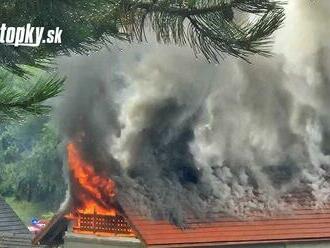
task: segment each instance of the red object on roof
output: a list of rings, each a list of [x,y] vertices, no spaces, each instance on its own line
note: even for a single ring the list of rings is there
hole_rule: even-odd
[[[139,236],[148,247],[195,247],[219,245],[242,244],[279,243],[311,241],[316,240],[330,240],[330,205],[322,209],[314,209],[310,208],[293,210],[291,213],[281,214],[268,218],[257,217],[252,220],[243,220],[222,216],[218,216],[217,220],[209,221],[188,220],[187,224],[188,228],[182,229],[173,225],[166,221],[156,221],[143,218],[131,212],[126,212],[128,218]]]

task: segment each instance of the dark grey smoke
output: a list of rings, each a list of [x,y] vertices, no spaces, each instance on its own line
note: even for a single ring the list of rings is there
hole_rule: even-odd
[[[320,206],[329,199],[330,191],[328,180],[330,169],[330,131],[329,96],[330,92],[329,47],[317,34],[327,34],[330,20],[326,19],[330,8],[325,0],[311,4],[310,1],[292,0],[288,5],[288,19],[284,28],[277,36],[273,58],[252,58],[252,65],[228,58],[217,66],[195,59],[189,49],[160,46],[152,42],[148,45],[129,46],[119,43],[123,50],[104,51],[88,58],[79,56],[59,60],[60,69],[68,78],[68,89],[62,105],[58,111],[61,125],[65,138],[78,140],[85,159],[93,163],[96,169],[108,172],[109,176],[117,182],[120,199],[143,213],[159,218],[167,218],[181,225],[188,214],[202,217],[213,211],[225,211],[239,216],[252,209],[274,210],[285,206],[284,196],[297,189],[309,191],[313,196],[315,206]],[[297,24],[311,29],[296,31]],[[302,40],[298,36],[311,38]]]
[[[117,116],[117,106],[112,100],[113,97],[112,92],[117,91],[116,84],[121,79],[112,77],[111,73],[107,73],[108,68],[111,68],[110,60],[100,57],[94,58],[90,57],[78,58],[75,59],[76,63],[72,65],[70,59],[63,59],[61,63],[63,73],[68,76],[68,81],[73,83],[69,83],[66,90],[66,95],[58,111],[60,128],[65,134],[65,139],[77,141],[80,149],[87,160],[93,163],[96,169],[104,169],[110,167],[112,175],[120,172],[120,167],[118,163],[108,151],[107,137],[109,133],[118,136],[120,132],[120,128]],[[111,79],[111,84],[108,83]]]

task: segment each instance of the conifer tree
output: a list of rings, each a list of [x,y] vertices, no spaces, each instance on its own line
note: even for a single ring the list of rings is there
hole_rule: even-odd
[[[164,43],[191,47],[196,55],[203,55],[208,61],[219,63],[224,55],[230,55],[248,61],[248,56],[255,54],[266,56],[270,55],[269,48],[273,32],[279,28],[285,18],[281,1],[265,0],[2,0],[0,4],[0,21],[8,26],[19,27],[28,23],[36,27],[45,27],[45,31],[59,27],[63,29],[62,44],[43,44],[39,47],[17,47],[0,44],[0,66],[19,76],[27,75],[23,65],[31,66],[46,69],[54,57],[60,55],[69,55],[73,53],[87,54],[97,50],[106,45],[109,46],[114,39],[126,40],[130,42],[138,41],[142,42],[146,40],[145,31],[147,27],[155,34],[158,41]],[[8,87],[9,74],[3,73],[0,77],[0,113],[7,117],[2,119],[19,117],[27,113],[41,114],[47,112],[48,108],[40,104],[49,98],[57,95],[62,88],[63,80],[54,78],[46,79],[40,79],[33,88],[25,93],[16,92]]]
[[[106,44],[109,45],[113,39],[125,39],[129,41],[146,41],[145,31],[148,27],[156,36],[159,42],[176,44],[181,46],[190,45],[196,54],[202,54],[209,60],[213,62],[221,62],[220,58],[228,54],[248,61],[248,56],[254,54],[269,55],[269,46],[273,32],[279,28],[282,23],[284,16],[282,2],[271,0],[2,0],[0,4],[0,18],[2,23],[14,26],[22,26],[29,22],[33,26],[41,26],[47,29],[53,29],[58,26],[63,29],[62,44],[43,44],[38,48],[0,46],[1,59],[0,64],[20,74],[24,73],[19,65],[24,64],[42,67],[47,66],[47,61],[54,56],[73,53],[86,54],[99,49]]]

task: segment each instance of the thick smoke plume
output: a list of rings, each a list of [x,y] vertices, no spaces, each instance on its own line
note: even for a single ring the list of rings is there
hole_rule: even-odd
[[[86,58],[79,56],[59,60],[60,70],[69,78],[67,94],[58,112],[62,130],[68,140],[77,140],[86,160],[92,162],[97,170],[107,171],[109,176],[117,183],[119,200],[144,213],[182,223],[185,217],[192,214],[201,217],[210,212],[223,211],[236,215],[242,215],[247,211],[256,209],[269,210],[283,207],[285,196],[298,190],[309,192],[317,207],[329,200],[330,188],[328,181],[330,166],[330,96],[329,47],[330,3],[326,0],[313,1],[291,0],[287,7],[287,19],[284,26],[276,36],[274,50],[275,55],[271,58],[256,57],[251,59],[251,64],[227,57],[220,65],[207,64],[203,59],[196,59],[190,49],[160,46],[153,42],[147,45],[131,45],[119,44],[121,49],[107,50]]]

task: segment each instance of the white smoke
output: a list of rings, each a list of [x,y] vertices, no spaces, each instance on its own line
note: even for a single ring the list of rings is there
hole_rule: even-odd
[[[251,59],[251,64],[229,58],[218,65],[208,64],[202,59],[196,59],[189,48],[168,47],[156,44],[127,46],[121,43],[122,51],[104,51],[70,73],[71,67],[81,63],[82,57],[71,58],[70,65],[65,62],[65,72],[74,88],[65,103],[78,107],[66,108],[65,116],[72,115],[78,108],[81,115],[85,110],[87,118],[99,119],[105,122],[92,121],[88,128],[103,130],[98,138],[103,137],[107,145],[107,153],[117,161],[123,171],[115,174],[123,192],[140,206],[164,216],[176,219],[188,208],[198,215],[210,208],[239,214],[252,209],[273,209],[281,206],[283,196],[298,189],[310,191],[316,199],[315,203],[318,207],[328,200],[330,193],[328,179],[330,168],[330,116],[329,112],[330,74],[327,69],[330,64],[328,44],[329,40],[330,4],[327,0],[320,1],[291,0],[287,6],[287,18],[283,27],[275,36],[274,56],[270,58],[256,57]],[[99,87],[100,82],[108,84],[110,89],[109,96],[98,99],[91,87]],[[95,100],[97,109],[91,113],[89,107],[79,108],[80,98]],[[110,112],[114,125],[104,115],[110,114],[103,108],[105,102],[115,110]],[[111,60],[111,68],[103,64]],[[71,132],[64,128],[70,138]]]
[[[329,74],[328,69],[330,65],[329,56],[329,45],[330,29],[329,31],[330,20],[329,16],[330,10],[330,5],[329,1],[297,1],[289,1],[287,8],[287,19],[284,28],[279,32],[275,48],[276,52],[284,55],[285,59],[285,71],[289,78],[285,85],[295,101],[293,110],[292,127],[298,134],[304,137],[306,146],[308,151],[309,160],[305,161],[307,165],[303,172],[308,179],[309,184],[313,189],[313,193],[317,200],[316,203],[319,205],[328,200],[330,192],[328,182],[326,182],[330,159],[328,147],[329,117],[328,107],[330,103],[328,99],[329,89]]]

